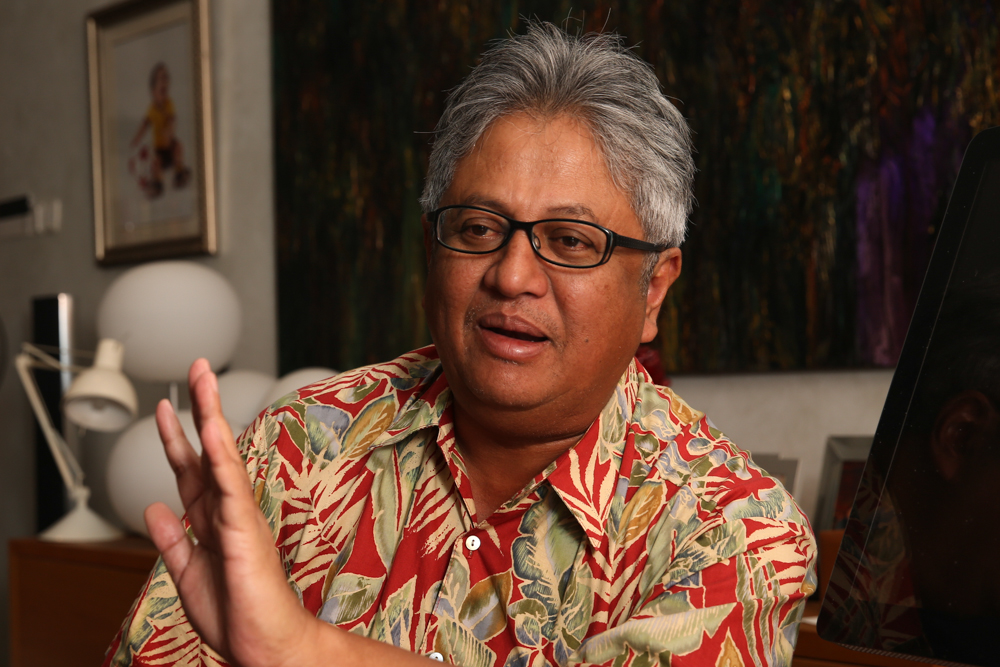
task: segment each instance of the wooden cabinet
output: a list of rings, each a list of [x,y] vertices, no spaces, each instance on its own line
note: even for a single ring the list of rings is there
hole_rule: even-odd
[[[12,540],[9,544],[11,667],[70,667],[77,666],[95,667],[101,664],[105,652],[146,580],[158,554],[150,541],[138,538],[127,538],[113,542],[77,544],[46,542],[32,538]]]

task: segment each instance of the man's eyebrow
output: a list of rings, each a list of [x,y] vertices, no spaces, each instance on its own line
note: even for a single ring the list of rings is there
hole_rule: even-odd
[[[543,219],[567,217],[572,218],[583,218],[592,220],[596,220],[596,216],[592,209],[582,204],[568,204],[560,206],[556,206],[548,209]],[[464,205],[478,206],[483,208],[487,208],[501,213],[508,214],[502,202],[477,194],[472,194],[465,198]]]
[[[591,208],[581,204],[572,204],[549,209],[551,215],[559,217],[563,216],[577,218],[588,218],[592,220],[597,219]]]

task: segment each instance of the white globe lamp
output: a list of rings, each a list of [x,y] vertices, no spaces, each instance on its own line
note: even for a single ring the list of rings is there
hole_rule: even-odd
[[[107,478],[109,495],[112,506],[118,516],[129,529],[148,536],[143,515],[146,507],[155,502],[164,502],[180,517],[184,510],[176,485],[175,477],[167,459],[159,437],[154,415],[150,415],[134,423],[121,435],[113,448],[108,461]],[[196,451],[200,453],[201,447],[191,412],[183,409],[177,415],[186,436]]]
[[[274,376],[262,372],[247,370],[231,370],[218,376],[218,383],[222,412],[236,437],[251,424],[261,410],[260,405],[264,398],[274,386],[277,380]]]
[[[176,382],[185,380],[191,363],[204,356],[215,370],[229,363],[238,343],[242,322],[240,303],[235,290],[221,274],[200,264],[182,261],[166,261],[145,264],[130,270],[118,277],[108,289],[98,309],[97,324],[99,337],[119,340],[124,346],[123,371],[132,378],[153,382]]]

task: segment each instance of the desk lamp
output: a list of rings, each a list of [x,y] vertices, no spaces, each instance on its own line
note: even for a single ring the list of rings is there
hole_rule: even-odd
[[[122,372],[123,347],[118,341],[106,338],[99,342],[93,367],[87,369],[62,363],[32,344],[24,343],[15,363],[21,381],[73,503],[70,512],[39,536],[43,540],[68,542],[109,540],[121,537],[123,533],[89,508],[90,489],[83,483],[84,475],[82,468],[63,438],[55,428],[43,402],[31,369],[39,368],[80,373],[68,390],[63,401],[63,410],[69,420],[87,429],[110,432],[122,430],[137,414],[137,398],[134,388]]]

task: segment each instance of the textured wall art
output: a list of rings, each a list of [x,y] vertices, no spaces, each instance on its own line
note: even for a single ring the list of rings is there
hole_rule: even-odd
[[[272,3],[273,26],[280,364],[283,371],[312,363],[344,368],[380,361],[428,341],[420,303],[425,272],[418,203],[431,135],[446,92],[468,72],[490,40],[521,29],[523,15],[553,20],[576,30],[617,30],[655,68],[667,94],[675,98],[696,132],[698,203],[684,250],[684,272],[665,303],[657,345],[668,373],[893,366],[898,355],[948,195],[967,143],[978,130],[1000,123],[998,21],[993,2],[854,2],[828,0],[736,3],[719,0],[682,0],[670,2],[515,2],[511,0],[363,3],[324,0],[284,0]]]

